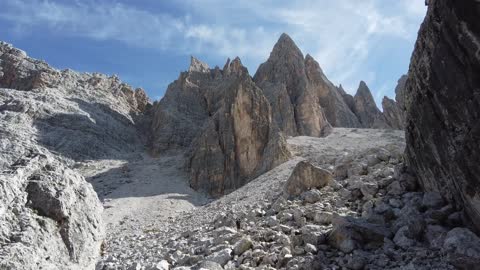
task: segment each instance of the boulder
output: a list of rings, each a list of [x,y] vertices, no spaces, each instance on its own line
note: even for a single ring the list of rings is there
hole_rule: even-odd
[[[328,237],[329,244],[348,254],[361,245],[379,246],[383,245],[384,238],[389,238],[393,235],[390,230],[382,225],[370,223],[362,218],[344,217],[337,216],[332,220],[333,228]]]
[[[443,247],[448,253],[448,257],[450,262],[461,269],[475,269],[479,267],[480,261],[480,238],[471,231],[465,228],[461,228],[457,227],[448,232],[444,242]]]
[[[285,193],[289,196],[298,196],[303,192],[314,188],[319,189],[327,185],[332,181],[333,181],[333,177],[331,173],[323,169],[314,166],[310,163],[306,161],[302,161],[297,164],[288,180],[285,185]]]
[[[0,208],[0,241],[2,252],[0,252],[0,269],[93,269],[99,254],[104,235],[102,220],[102,206],[93,188],[83,177],[73,170],[67,168],[47,153],[32,152],[17,161],[8,168],[9,174],[0,174]]]

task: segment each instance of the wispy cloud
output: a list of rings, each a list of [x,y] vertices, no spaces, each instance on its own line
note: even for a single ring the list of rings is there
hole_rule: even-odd
[[[0,18],[13,22],[21,31],[43,27],[60,35],[80,36],[96,40],[112,40],[122,42],[131,46],[174,51],[187,54],[213,55],[227,57],[240,56],[251,72],[266,59],[280,33],[287,32],[291,35],[304,52],[309,52],[319,61],[323,69],[334,83],[343,83],[347,90],[354,90],[360,79],[366,80],[369,75],[371,80],[375,80],[375,71],[364,68],[376,47],[383,42],[406,42],[413,43],[419,23],[425,12],[422,1],[414,0],[390,1],[382,0],[356,0],[320,1],[310,0],[288,1],[284,0],[242,1],[230,3],[220,0],[181,1],[177,4],[182,12],[176,14],[153,12],[115,1],[85,0],[60,1],[46,0],[2,0],[0,14]]]

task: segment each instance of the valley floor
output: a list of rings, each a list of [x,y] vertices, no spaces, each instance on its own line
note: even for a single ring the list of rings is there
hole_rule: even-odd
[[[182,170],[182,154],[170,154],[156,159],[143,154],[133,157],[131,161],[106,161],[87,163],[79,169],[95,187],[105,207],[104,218],[107,225],[107,235],[104,253],[98,264],[98,269],[195,269],[208,269],[312,269],[312,259],[323,261],[321,269],[378,269],[427,269],[432,266],[438,269],[453,269],[442,261],[435,258],[438,254],[434,252],[419,257],[420,263],[414,258],[419,250],[389,254],[386,247],[375,250],[362,251],[358,246],[353,254],[331,243],[327,245],[325,235],[332,231],[332,220],[319,223],[315,213],[327,213],[327,217],[334,215],[360,217],[366,216],[368,204],[373,209],[382,202],[394,199],[394,206],[384,206],[398,214],[411,198],[423,195],[417,192],[410,194],[405,190],[396,191],[393,182],[393,167],[401,163],[405,145],[403,131],[335,128],[332,134],[326,138],[296,137],[287,140],[294,155],[292,159],[255,179],[243,187],[217,200],[213,200],[189,188],[186,174]],[[284,184],[291,174],[297,163],[305,159],[317,166],[338,173],[338,164],[348,164],[345,173],[345,179],[337,179],[332,185],[320,190],[321,197],[318,202],[307,204],[300,199],[286,200],[282,197]],[[309,240],[295,245],[295,235],[306,235],[303,228],[316,228],[315,235],[323,235],[323,240],[315,239],[315,245],[308,245]],[[236,254],[240,240],[248,241],[246,249],[253,249],[242,254]],[[385,245],[395,245],[390,239]]]

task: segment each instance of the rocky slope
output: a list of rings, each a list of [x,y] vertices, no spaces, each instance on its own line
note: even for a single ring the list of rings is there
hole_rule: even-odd
[[[136,121],[142,111],[149,107],[148,100],[142,89],[134,90],[116,78],[98,74],[78,73],[68,70],[59,71],[38,60],[30,58],[24,52],[4,43],[0,43],[0,187],[0,269],[92,269],[100,252],[100,246],[103,240],[104,232],[102,217],[102,207],[93,188],[73,167],[92,160],[125,155],[143,148],[143,142]]]
[[[480,229],[480,204],[478,199],[480,193],[478,175],[480,175],[480,147],[478,142],[480,137],[479,117],[480,113],[480,76],[480,59],[478,53],[480,49],[480,27],[478,20],[480,8],[477,0],[458,1],[436,0],[430,2],[428,13],[421,27],[412,58],[405,92],[407,155],[408,163],[417,173],[424,189],[439,191],[459,209],[465,209],[477,229]]]
[[[462,226],[462,214],[435,192],[425,193],[419,191],[416,179],[406,170],[402,161],[404,145],[403,132],[368,129],[335,129],[329,137],[321,138],[299,136],[287,140],[296,157],[262,175],[231,193],[204,206],[193,209],[171,219],[157,220],[155,224],[140,226],[136,224],[134,232],[127,226],[107,243],[106,254],[99,263],[99,269],[324,269],[455,269],[459,267],[473,270],[480,250],[480,238]],[[314,179],[303,176],[320,175]],[[297,188],[303,190],[297,194]]]

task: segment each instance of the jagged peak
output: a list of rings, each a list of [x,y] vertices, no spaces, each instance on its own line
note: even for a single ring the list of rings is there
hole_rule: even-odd
[[[191,72],[200,72],[205,73],[210,71],[210,70],[209,66],[205,63],[201,61],[193,56],[191,56],[191,61],[190,66],[188,71]]]
[[[303,55],[301,51],[290,36],[288,34],[284,33],[283,33],[278,40],[274,47],[272,51],[271,56],[274,55],[283,54],[283,52],[288,51],[294,51],[295,53],[303,58]]]
[[[247,73],[248,73],[247,69],[243,65],[240,58],[237,55],[232,62],[230,59],[231,58],[228,58],[223,70],[224,74],[228,75],[231,74],[241,74],[245,71]]]
[[[362,80],[359,85],[358,89],[355,95],[356,98],[361,96],[362,97],[365,99],[370,100],[374,102],[374,99],[372,94],[371,91],[366,83]]]

